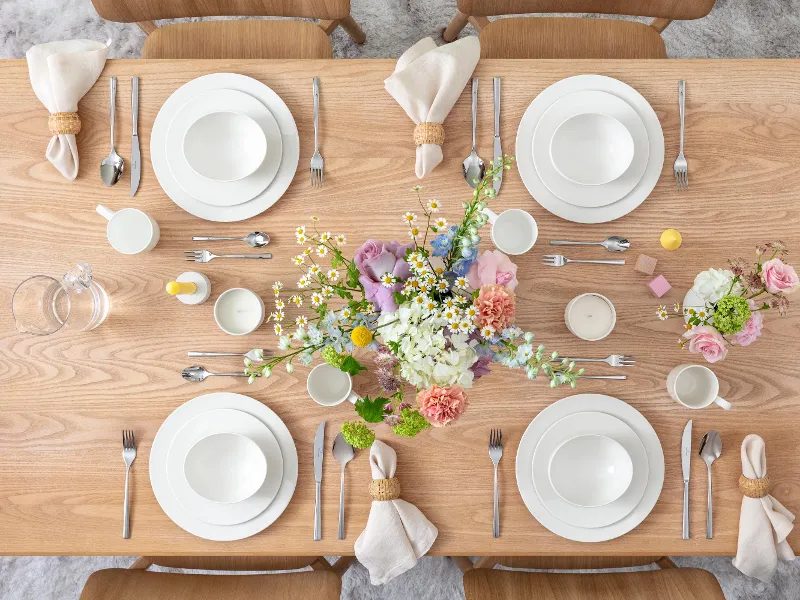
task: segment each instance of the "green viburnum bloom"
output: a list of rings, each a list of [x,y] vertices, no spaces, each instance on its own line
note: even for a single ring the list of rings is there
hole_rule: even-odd
[[[717,302],[713,316],[713,326],[724,335],[733,334],[739,332],[750,319],[751,313],[747,300],[743,297],[730,295],[722,298]]]
[[[337,352],[332,346],[327,346],[321,350],[321,356],[326,363],[336,368],[341,368],[342,364],[344,363],[345,357]]]
[[[431,425],[416,409],[406,408],[401,411],[401,417],[402,421],[397,425],[392,428],[393,432],[398,435],[406,437],[415,437],[418,433],[431,427]]]
[[[376,437],[373,431],[368,428],[365,423],[359,421],[343,422],[341,429],[344,439],[355,448],[364,449],[370,447],[375,440]]]

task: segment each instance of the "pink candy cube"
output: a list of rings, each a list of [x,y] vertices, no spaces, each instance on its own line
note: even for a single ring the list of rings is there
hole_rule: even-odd
[[[657,297],[661,297],[667,293],[671,289],[671,285],[669,283],[664,277],[663,275],[659,275],[648,283],[648,286],[653,294]]]

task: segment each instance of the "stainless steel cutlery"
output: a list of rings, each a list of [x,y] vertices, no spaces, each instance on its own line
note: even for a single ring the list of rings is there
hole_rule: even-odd
[[[569,263],[582,263],[595,264],[618,265],[625,265],[625,259],[615,260],[587,260],[569,259],[562,255],[544,255],[542,261],[542,263],[549,266],[562,267]]]
[[[489,448],[489,455],[494,467],[494,481],[493,538],[500,538],[499,513],[498,475],[498,465],[503,455],[502,436],[502,431],[499,429],[492,429],[490,433]]]
[[[318,428],[313,445],[314,458],[315,498],[314,529],[313,538],[316,541],[321,540],[322,535],[321,520],[321,487],[323,468],[324,446],[325,426],[327,421],[322,421]]]
[[[692,420],[689,420],[685,427],[682,437],[681,450],[681,459],[683,483],[683,508],[682,531],[682,539],[686,540],[690,539],[689,522],[689,488],[691,457],[692,431]]]
[[[201,366],[191,366],[182,370],[181,375],[184,380],[192,382],[200,382],[211,376],[238,377],[248,377],[248,375],[243,372],[233,373],[216,373],[210,372]]]
[[[688,164],[684,154],[684,132],[685,110],[685,81],[681,79],[678,83],[678,94],[680,127],[680,138],[679,153],[674,163],[673,168],[677,186],[680,190],[684,190],[688,189]]]
[[[616,380],[627,380],[627,375],[578,375],[577,378],[582,379],[595,379]]]
[[[621,236],[611,236],[600,242],[587,242],[573,241],[551,240],[549,245],[560,246],[572,245],[587,246],[593,246],[597,245],[602,246],[611,252],[623,252],[629,249],[630,245],[629,240]]]
[[[466,181],[470,187],[476,188],[479,182],[483,179],[485,172],[485,166],[484,162],[477,154],[476,136],[477,114],[478,86],[478,78],[472,78],[472,147],[471,152],[467,158],[463,161],[463,174]]]
[[[707,521],[707,530],[706,535],[707,539],[713,539],[713,521],[712,498],[712,473],[711,468],[714,461],[721,456],[722,448],[722,441],[718,432],[712,429],[702,437],[699,448],[699,454],[706,464],[708,471]]]
[[[190,251],[184,251],[186,262],[207,263],[216,258],[238,258],[261,259],[272,259],[272,253],[258,254],[240,254],[216,255],[206,250],[192,250]]]
[[[129,494],[129,478],[131,466],[136,457],[135,437],[131,430],[123,430],[122,434],[123,448],[122,456],[126,467],[125,485],[124,492],[123,525],[122,537],[125,539],[130,539],[130,527]]]
[[[340,489],[339,512],[338,539],[342,540],[345,539],[344,526],[344,508],[345,486],[345,469],[348,462],[354,458],[355,452],[353,446],[348,443],[344,438],[343,434],[339,432],[334,441],[332,451],[334,456],[341,466],[341,478]]]
[[[266,354],[263,349],[252,349],[244,353],[231,353],[213,352],[191,351],[187,352],[189,357],[244,357],[254,361],[261,361]]]
[[[110,77],[110,114],[111,152],[101,163],[100,169],[101,179],[106,186],[112,186],[118,182],[124,170],[124,160],[116,153],[115,146],[115,106],[117,86],[117,81],[116,77]]]
[[[493,158],[495,168],[498,164],[498,157],[502,157],[502,153],[500,127],[500,77],[493,77],[494,113],[494,139]],[[494,176],[493,189],[499,193],[501,187],[503,175],[502,169]]]
[[[224,237],[202,236],[193,236],[192,241],[242,241],[251,247],[256,248],[260,248],[265,246],[270,243],[270,238],[268,234],[256,231],[250,233],[246,236],[242,238],[236,237]]]
[[[132,134],[131,157],[131,179],[130,196],[133,197],[138,189],[141,175],[141,159],[138,132],[139,85],[139,77],[133,77],[131,81],[132,89],[131,105],[132,111]]]
[[[603,362],[613,367],[627,367],[635,365],[635,361],[631,356],[616,354],[608,356],[606,359],[600,358],[569,358],[568,360],[572,362]]]
[[[324,167],[324,161],[319,149],[318,139],[319,129],[318,123],[319,119],[319,78],[315,77],[313,80],[313,109],[314,137],[315,151],[311,159],[310,166],[310,178],[312,187],[320,187],[323,181]]]

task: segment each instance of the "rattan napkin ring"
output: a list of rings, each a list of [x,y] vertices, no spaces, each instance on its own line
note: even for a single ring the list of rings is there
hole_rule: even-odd
[[[770,480],[768,475],[757,479],[751,479],[741,475],[739,479],[739,487],[741,491],[745,496],[756,499],[764,497],[769,494],[770,486]]]
[[[70,134],[75,135],[81,131],[81,121],[77,112],[57,112],[49,115],[48,122],[49,130],[53,135]]]
[[[415,144],[417,146],[428,144],[443,145],[445,137],[445,132],[442,123],[422,122],[415,126],[413,135]]]
[[[373,499],[379,501],[386,501],[396,499],[400,497],[401,489],[399,480],[395,477],[382,479],[375,479],[371,481],[369,492]]]

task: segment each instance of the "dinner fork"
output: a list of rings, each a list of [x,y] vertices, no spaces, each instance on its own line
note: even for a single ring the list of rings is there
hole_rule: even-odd
[[[562,267],[569,263],[586,263],[597,264],[620,265],[625,265],[625,259],[605,260],[585,260],[569,259],[562,255],[544,255],[542,261],[543,264],[557,267]]]
[[[269,253],[261,254],[240,254],[216,255],[206,250],[191,250],[189,251],[184,251],[186,261],[201,263],[207,263],[216,258],[240,258],[271,259],[273,255]]]
[[[498,464],[503,454],[502,437],[502,433],[500,429],[494,429],[490,431],[489,450],[489,454],[494,466],[494,505],[493,528],[493,538],[500,538],[499,513],[498,480]]]
[[[311,187],[321,187],[323,179],[324,160],[319,150],[318,141],[319,98],[319,78],[315,77],[313,80],[313,96],[314,118],[314,133],[315,151],[311,159],[310,168]]]
[[[136,451],[134,433],[130,430],[123,430],[122,434],[123,446],[123,450],[122,454],[126,467],[124,498],[123,527],[122,537],[125,539],[130,539],[129,506],[129,475],[131,466],[136,456]]]
[[[688,164],[683,152],[684,142],[684,125],[685,103],[685,80],[679,80],[678,85],[679,112],[680,122],[680,139],[679,154],[674,163],[673,168],[677,186],[680,190],[684,190],[688,189]]]
[[[620,367],[635,366],[635,361],[631,356],[614,354],[604,359],[598,358],[569,358],[568,360],[572,362],[603,362],[613,367]]]

